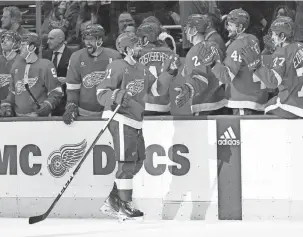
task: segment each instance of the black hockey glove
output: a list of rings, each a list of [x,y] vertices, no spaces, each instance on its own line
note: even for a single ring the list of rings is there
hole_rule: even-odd
[[[216,62],[220,62],[220,55],[217,48],[213,46],[211,47],[201,47],[199,52],[198,53],[200,59],[201,57],[202,63],[206,66],[214,67],[212,66],[214,66]]]
[[[175,88],[175,92],[176,90],[179,94],[176,97],[175,102],[177,106],[178,107],[180,108],[181,107],[188,102],[190,98],[192,98],[194,94],[194,90],[193,86],[189,83],[186,83],[182,85]]]
[[[172,55],[167,59],[164,62],[163,67],[163,71],[167,71],[170,75],[175,76],[178,74],[178,68],[182,67],[181,66],[181,63],[179,55],[175,54],[173,55]]]
[[[243,60],[247,65],[249,70],[252,71],[256,70],[257,68],[261,66],[261,56],[259,52],[258,54],[254,48],[250,46],[246,46],[241,49],[240,54]]]
[[[68,102],[65,109],[65,113],[63,115],[63,120],[65,124],[70,125],[73,121],[77,119],[78,115],[78,107],[75,103],[69,102]]]
[[[119,89],[115,89],[113,93],[111,99],[112,97],[113,102],[116,104],[122,105],[120,106],[122,107],[127,107],[128,104],[130,99],[131,99],[131,95],[125,90]]]
[[[7,103],[2,103],[0,107],[0,117],[12,117],[14,116],[14,112],[13,112],[11,104]]]
[[[275,46],[273,42],[270,34],[265,34],[267,35],[263,36],[263,41],[266,48],[269,52],[273,53],[275,50]]]
[[[36,110],[36,111],[38,115],[38,116],[43,117],[49,116],[49,114],[50,114],[52,110],[52,106],[50,102],[48,101],[44,101],[44,102],[39,104],[40,106],[40,108]]]

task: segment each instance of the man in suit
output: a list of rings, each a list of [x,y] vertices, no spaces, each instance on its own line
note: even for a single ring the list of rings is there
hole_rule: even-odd
[[[62,89],[64,93],[64,95],[60,103],[54,110],[52,113],[52,116],[62,116],[64,112],[66,103],[66,89],[65,78],[67,73],[67,69],[68,65],[72,52],[66,45],[65,42],[65,36],[64,32],[60,29],[53,29],[53,30],[49,32],[48,37],[48,42],[47,40],[49,50],[43,52],[43,58],[45,58],[51,60],[54,64],[56,68],[59,81],[62,83]]]

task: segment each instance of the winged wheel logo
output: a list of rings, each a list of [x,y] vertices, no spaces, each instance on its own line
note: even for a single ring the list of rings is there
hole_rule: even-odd
[[[59,150],[56,150],[51,153],[48,158],[47,163],[47,167],[50,173],[53,177],[58,178],[63,177],[69,170],[71,168],[77,164],[79,160],[83,157],[87,145],[87,141],[84,139],[81,143],[77,144],[70,144],[61,146]]]

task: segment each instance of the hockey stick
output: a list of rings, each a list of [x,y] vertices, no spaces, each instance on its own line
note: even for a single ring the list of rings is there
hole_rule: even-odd
[[[29,88],[29,86],[26,82],[24,85],[26,90],[29,94],[32,99],[35,103],[37,107],[38,110],[40,107],[40,106],[37,100],[33,95]]]
[[[29,218],[29,224],[34,224],[38,222],[42,221],[47,218],[50,213],[61,197],[73,179],[79,170],[85,160],[91,151],[94,147],[97,142],[108,126],[109,124],[113,119],[120,107],[120,105],[118,105],[114,111],[113,114],[108,120],[105,125],[99,133],[87,151],[80,162],[77,166],[73,173],[58,195],[49,208],[44,214],[38,216],[34,216]]]

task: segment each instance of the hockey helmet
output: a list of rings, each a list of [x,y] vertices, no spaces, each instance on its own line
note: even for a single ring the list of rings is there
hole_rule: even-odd
[[[156,42],[157,40],[157,38],[161,32],[161,30],[160,25],[150,22],[146,22],[148,23],[144,23],[139,26],[136,33],[137,33],[137,36],[141,38],[146,37],[147,37],[148,41],[151,42]]]
[[[292,38],[294,35],[294,24],[293,20],[289,17],[283,16],[285,17],[280,17],[275,20],[274,21],[271,25],[270,29],[272,32],[283,33],[284,33],[285,37],[290,38]]]
[[[125,53],[125,51],[127,47],[132,48],[139,42],[139,39],[134,33],[130,32],[125,32],[121,34],[120,34],[117,39],[116,42],[116,48],[121,54]]]
[[[250,23],[250,17],[248,13],[242,9],[241,8],[239,9],[235,9],[230,12],[227,16],[227,18],[226,22],[229,22],[237,24],[242,24],[243,26],[243,28],[247,29]]]
[[[194,15],[189,16],[187,22],[187,23],[184,30],[186,34],[190,29],[194,29],[199,33],[205,33],[206,30],[209,25],[210,21],[211,21],[210,17],[209,17],[206,15],[196,14],[192,14]]]
[[[87,25],[85,29],[82,31],[82,35],[84,39],[87,36],[95,36],[97,38],[101,37],[102,39],[105,35],[105,32],[103,27],[101,25],[97,24],[89,24],[91,25]]]
[[[38,34],[31,32],[27,33],[26,33],[22,35],[21,36],[21,42],[25,42],[29,44],[27,45],[33,45],[37,48],[39,48],[41,43],[40,36],[39,38]]]

